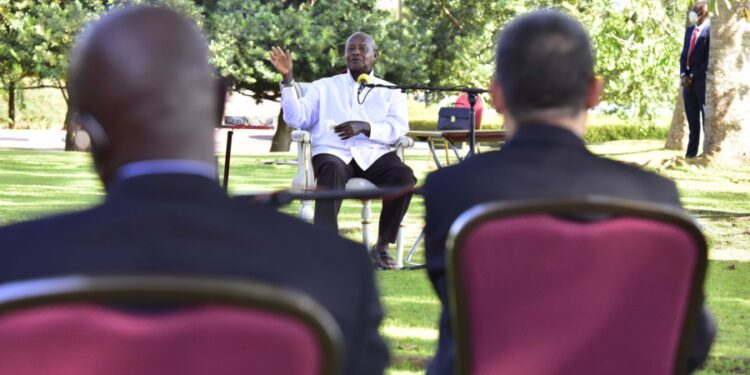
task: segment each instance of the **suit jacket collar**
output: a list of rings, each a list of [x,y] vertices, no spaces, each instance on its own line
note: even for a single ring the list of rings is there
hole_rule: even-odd
[[[710,24],[707,20],[701,27],[700,25],[699,33],[696,39],[696,45],[700,39],[705,37],[710,31]],[[695,25],[688,27],[688,36],[689,34],[688,42],[689,44],[689,39],[692,38],[692,34],[694,33],[696,27],[699,27]]]
[[[528,146],[537,147],[541,146],[548,147],[563,147],[573,149],[586,149],[584,141],[574,133],[566,129],[557,126],[541,123],[531,123],[519,126],[517,133],[510,139],[505,147],[524,147]]]
[[[228,197],[217,182],[208,178],[191,174],[166,173],[162,174],[153,174],[138,176],[115,182],[108,190],[107,202],[124,199],[129,200],[157,200],[161,201],[190,200],[201,198],[228,199]]]

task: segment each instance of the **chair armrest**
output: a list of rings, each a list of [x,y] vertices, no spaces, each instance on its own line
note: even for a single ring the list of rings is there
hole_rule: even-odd
[[[392,146],[397,148],[401,147],[404,148],[408,148],[413,147],[415,142],[412,138],[404,136],[400,136]]]
[[[305,130],[293,130],[291,134],[291,137],[292,141],[296,142],[307,143],[311,143],[311,133]]]
[[[414,146],[414,141],[412,138],[404,136],[400,136],[393,145],[390,145],[395,148],[395,152],[402,161],[404,161],[404,150]]]

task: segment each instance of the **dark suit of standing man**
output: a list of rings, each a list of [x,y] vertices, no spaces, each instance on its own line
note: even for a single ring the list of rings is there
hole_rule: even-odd
[[[587,110],[597,106],[603,83],[594,76],[594,58],[587,33],[577,21],[556,11],[539,11],[520,17],[504,29],[498,41],[495,75],[490,86],[495,109],[505,115],[505,127],[511,139],[501,150],[477,155],[459,164],[438,170],[428,176],[424,188],[426,215],[426,254],[428,275],[443,305],[440,323],[440,334],[437,353],[428,370],[428,374],[453,374],[454,355],[446,287],[445,250],[448,231],[457,217],[476,204],[498,200],[524,200],[548,198],[568,198],[598,195],[664,204],[680,207],[678,193],[673,182],[662,177],[625,164],[597,156],[588,151],[582,139],[587,119]],[[689,366],[693,369],[706,358],[715,332],[712,319],[704,309]]]
[[[127,7],[105,16],[84,34],[72,58],[70,77],[70,96],[93,143],[95,167],[108,192],[104,203],[91,209],[0,228],[0,282],[69,274],[99,274],[146,273],[225,277],[255,280],[299,290],[321,303],[336,319],[345,339],[344,374],[381,374],[388,362],[387,347],[377,331],[382,316],[371,265],[365,251],[355,243],[318,230],[308,224],[265,207],[253,207],[231,200],[218,185],[214,153],[213,129],[224,102],[208,59],[208,47],[193,22],[171,11],[152,7]]]
[[[685,158],[694,158],[698,152],[701,125],[705,120],[705,101],[706,77],[709,60],[710,24],[708,19],[707,2],[698,2],[691,11],[689,17],[694,25],[686,29],[684,44],[680,59],[680,73],[685,111],[689,127],[689,140]]]

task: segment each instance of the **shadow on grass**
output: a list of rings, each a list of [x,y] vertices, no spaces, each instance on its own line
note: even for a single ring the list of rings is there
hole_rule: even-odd
[[[750,374],[750,358],[738,357],[734,357],[710,356],[706,362],[694,373],[698,375],[711,374]],[[391,360],[391,369],[413,369],[424,370],[429,364],[432,358],[432,356],[403,354],[393,354]]]
[[[687,211],[694,216],[699,218],[716,219],[723,219],[730,218],[728,219],[750,217],[750,213],[742,213],[722,211],[712,210],[695,209]]]
[[[393,354],[391,357],[391,364],[390,362],[391,369],[411,369],[424,370],[428,365],[432,359],[432,356],[419,355],[409,354]]]
[[[709,356],[709,359],[694,373],[698,375],[719,374],[750,374],[750,358],[742,357]]]
[[[600,154],[603,156],[611,157],[625,155],[631,155],[645,153],[650,152],[661,151],[666,150],[663,148],[653,148],[649,149],[638,149],[633,151],[623,152],[616,152],[606,153]]]

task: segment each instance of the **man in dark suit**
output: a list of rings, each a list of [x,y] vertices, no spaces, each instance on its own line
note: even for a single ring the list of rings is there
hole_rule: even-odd
[[[689,15],[690,20],[693,26],[687,28],[685,35],[684,44],[680,59],[680,73],[685,111],[689,127],[689,140],[685,158],[692,158],[697,156],[701,125],[705,120],[705,102],[706,76],[709,60],[710,24],[708,17],[707,1],[698,1],[694,6]]]
[[[223,96],[208,60],[207,44],[193,22],[169,10],[152,7],[128,7],[110,13],[86,31],[71,59],[70,94],[83,126],[92,137],[95,167],[108,193],[104,203],[91,209],[0,228],[0,282],[70,274],[168,274],[241,278],[292,288],[307,294],[327,308],[342,328],[345,343],[344,370],[347,374],[381,374],[388,362],[387,348],[377,329],[383,317],[368,256],[358,244],[318,230],[299,220],[264,207],[244,205],[229,198],[217,182],[217,170],[214,157],[213,128],[222,112]]]
[[[426,253],[428,274],[443,306],[440,324],[440,335],[437,353],[428,370],[429,374],[452,374],[454,351],[449,323],[445,267],[446,238],[451,225],[460,214],[476,204],[497,200],[519,200],[545,198],[582,197],[589,195],[601,195],[679,206],[680,202],[674,183],[662,177],[625,164],[596,156],[587,150],[582,139],[587,118],[587,109],[597,106],[603,83],[594,77],[594,58],[587,33],[577,21],[556,11],[539,11],[518,18],[504,29],[498,40],[495,75],[490,84],[494,108],[505,115],[505,126],[510,138],[502,150],[477,155],[460,164],[441,169],[429,175],[424,187],[426,214]],[[704,314],[691,366],[695,367],[706,358],[714,333],[710,315]]]

